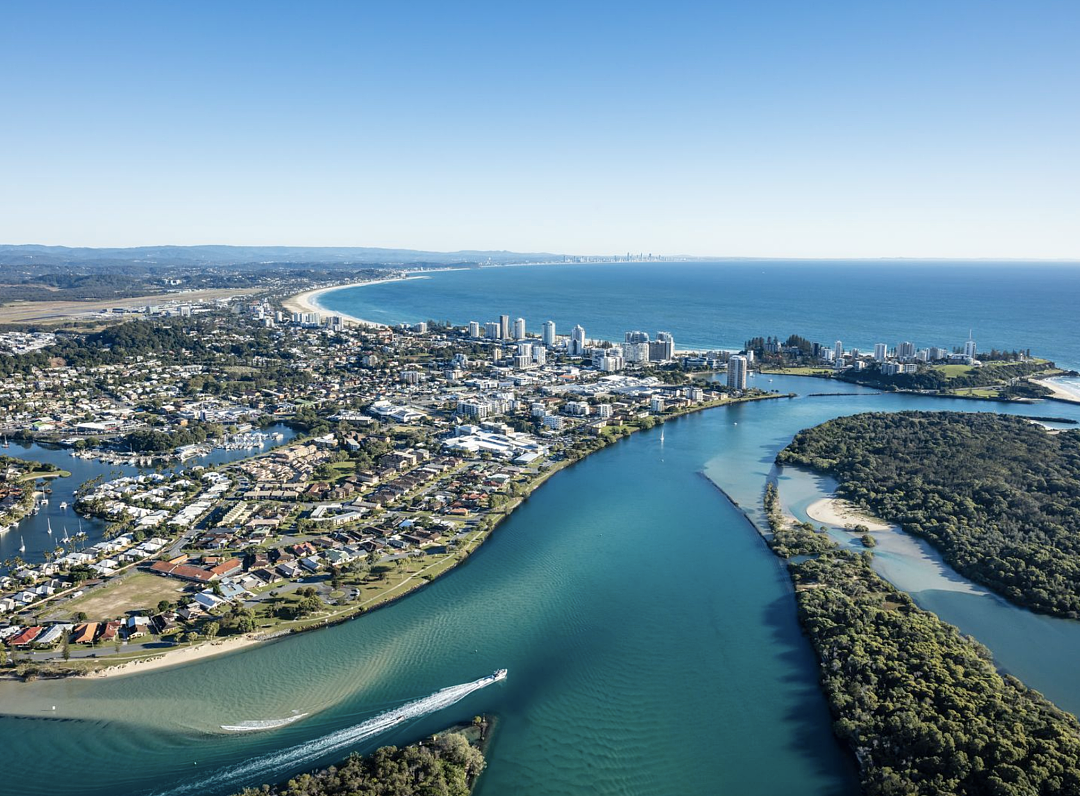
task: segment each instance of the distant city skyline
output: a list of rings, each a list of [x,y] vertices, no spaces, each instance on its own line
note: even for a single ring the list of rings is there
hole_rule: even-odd
[[[1080,107],[1072,99],[1080,66],[1080,5],[1060,2],[1006,3],[807,4],[773,1],[750,5],[679,3],[650,7],[549,3],[542,7],[324,4],[306,8],[282,3],[171,6],[68,3],[6,7],[0,14],[0,53],[7,124],[0,130],[0,242],[97,247],[200,244],[388,247],[448,252],[480,248],[599,256],[629,251],[677,256],[816,258],[1080,259]]]

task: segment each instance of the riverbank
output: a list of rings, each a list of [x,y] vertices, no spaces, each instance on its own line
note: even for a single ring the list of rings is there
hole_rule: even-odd
[[[133,659],[123,663],[109,665],[103,668],[87,672],[81,676],[91,678],[103,678],[145,673],[180,664],[196,662],[208,658],[241,650],[271,640],[273,637],[253,636],[249,635],[167,650],[157,655]]]
[[[478,716],[469,724],[459,724],[403,747],[385,746],[366,756],[352,755],[336,765],[300,775],[285,783],[245,789],[235,796],[345,796],[356,793],[382,793],[403,796],[437,793],[471,794],[486,764],[484,755],[491,730],[491,722],[487,716]],[[402,778],[403,770],[411,772],[409,777]]]
[[[1050,390],[1053,393],[1052,398],[1063,402],[1080,404],[1080,394],[1067,389],[1054,382],[1053,379],[1037,379],[1032,382]]]
[[[318,302],[318,297],[329,292],[349,288],[376,285],[421,278],[416,276],[403,276],[334,285],[308,290],[284,299],[281,303],[284,309],[293,313],[305,313],[316,312],[325,317],[339,317],[366,326],[381,328],[384,324],[359,318],[342,312],[327,309]]]
[[[118,655],[51,663],[26,661],[36,676],[104,677],[153,671],[239,650],[267,641],[339,624],[390,605],[423,588],[468,559],[514,511],[557,472],[628,436],[682,416],[724,406],[783,398],[791,398],[793,394],[761,393],[682,407],[664,415],[650,416],[641,421],[601,430],[612,432],[581,438],[589,444],[583,449],[570,449],[546,467],[530,473],[520,495],[514,496],[502,507],[483,519],[478,527],[463,536],[458,546],[435,559],[410,557],[404,571],[393,573],[382,590],[366,599],[343,606],[329,606],[317,615],[298,620],[282,621],[263,629],[263,633],[203,642],[199,644],[160,649],[136,656]]]
[[[844,528],[849,526],[860,525],[864,526],[870,531],[882,532],[892,530],[893,526],[886,522],[861,511],[850,502],[836,497],[830,497],[817,500],[806,508],[806,514],[815,521],[824,524]]]

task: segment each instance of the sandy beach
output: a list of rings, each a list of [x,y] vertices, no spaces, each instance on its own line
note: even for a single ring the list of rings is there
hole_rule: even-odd
[[[355,317],[341,312],[326,309],[318,303],[318,297],[327,292],[353,287],[368,286],[412,279],[423,278],[412,276],[404,276],[335,285],[310,290],[288,297],[282,301],[282,306],[290,312],[300,313],[309,312],[316,312],[325,317],[339,317],[365,326],[380,327],[384,324]]]
[[[1080,394],[1065,388],[1059,384],[1053,379],[1041,379],[1034,382],[1049,389],[1053,392],[1054,398],[1073,403],[1080,403]]]
[[[142,673],[193,662],[218,655],[237,651],[267,641],[270,637],[242,636],[219,641],[205,642],[196,646],[178,648],[167,650],[156,656],[108,667],[88,673],[82,676],[92,678],[114,677]]]
[[[871,531],[883,531],[894,530],[893,526],[877,518],[864,514],[847,501],[837,498],[823,498],[810,505],[806,510],[807,516],[819,523],[840,527],[858,524],[865,525]]]

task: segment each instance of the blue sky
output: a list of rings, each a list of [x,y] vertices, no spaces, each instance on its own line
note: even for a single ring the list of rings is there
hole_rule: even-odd
[[[743,3],[75,3],[4,3],[0,16],[0,242],[99,245],[216,243],[386,246],[445,250],[475,248],[586,253],[637,252],[810,257],[1080,257],[1080,2],[770,2]]]

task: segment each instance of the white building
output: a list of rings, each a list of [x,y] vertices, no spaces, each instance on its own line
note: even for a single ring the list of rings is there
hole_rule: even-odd
[[[514,340],[524,340],[526,336],[526,321],[522,318],[517,318],[514,323]]]
[[[554,322],[549,320],[543,324],[543,344],[549,348],[554,347],[556,342],[556,326]]]
[[[883,362],[887,357],[887,345],[884,343],[876,343],[874,347],[874,360],[878,362]]]
[[[976,359],[977,350],[976,349],[976,344],[969,332],[969,339],[965,343],[963,352],[966,359],[973,361]]]
[[[586,402],[572,401],[568,401],[564,406],[565,413],[572,416],[581,417],[588,416],[591,412],[591,406]]]
[[[747,382],[747,376],[749,365],[747,357],[740,355],[735,355],[729,358],[727,377],[727,386],[732,389],[745,390]]]
[[[481,337],[481,328],[479,323],[475,321],[470,321],[468,327],[468,334],[470,338],[476,339]]]
[[[576,325],[573,329],[571,335],[571,339],[569,352],[571,356],[583,356],[585,352],[585,329],[580,325]]]

